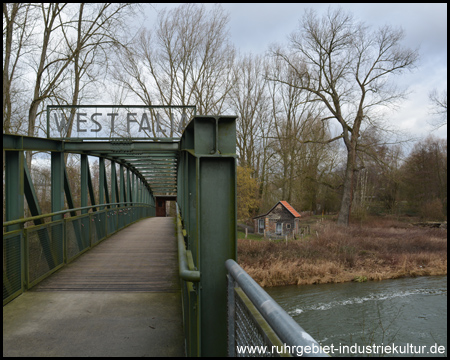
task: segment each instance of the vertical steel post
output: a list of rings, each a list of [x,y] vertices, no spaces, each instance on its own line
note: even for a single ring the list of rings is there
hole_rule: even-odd
[[[88,205],[89,179],[89,167],[88,156],[84,154],[81,154],[81,207],[87,207]],[[90,224],[89,217],[80,218],[80,226],[82,237],[82,245],[78,240],[80,252],[86,248],[86,247],[90,245]],[[81,210],[81,214],[87,214],[89,210],[85,209]]]
[[[89,167],[87,155],[83,154],[81,156],[81,207],[87,207],[88,205],[88,165]],[[84,214],[88,212],[88,210],[81,210],[81,213]]]
[[[130,171],[128,167],[127,167],[126,171],[127,193],[126,191],[127,197],[127,202],[129,206],[131,206],[132,194],[132,188],[130,176]]]
[[[64,206],[64,152],[55,151],[51,153],[51,212],[55,212],[63,210]],[[53,222],[54,221],[62,219],[62,215],[56,215],[52,217]]]
[[[99,159],[99,204],[104,204],[105,202],[105,160],[102,156]],[[100,210],[104,210],[105,206],[103,206],[98,209]]]
[[[5,213],[5,220],[8,221],[24,218],[24,155],[23,151],[5,151],[5,200],[6,204]],[[20,224],[8,226],[6,230],[7,232],[20,229]]]
[[[117,202],[116,200],[117,194],[116,196],[117,182],[116,169],[115,162],[111,160],[111,203]]]
[[[64,171],[65,173],[64,155],[64,151],[53,151],[51,154],[51,212],[56,212],[64,210]],[[54,268],[56,264],[60,262],[60,260],[57,255],[59,253],[58,248],[63,249],[64,247],[64,228],[62,223],[56,230],[55,226],[52,230],[52,234],[51,238],[52,244],[51,248],[52,248],[53,259],[50,258],[50,252],[48,252],[47,248],[51,244],[47,244],[41,237],[41,242],[44,249],[46,256],[47,261],[50,268]],[[52,221],[60,220],[63,219],[63,215],[52,216]]]
[[[5,220],[8,221],[24,218],[24,155],[23,151],[5,151]],[[6,240],[3,237],[3,290],[5,299],[5,290],[10,296],[15,291],[7,285],[15,281],[13,280],[18,274],[20,281],[20,291],[23,291],[26,280],[25,279],[26,260],[24,256],[24,238],[23,240],[24,231],[21,231],[19,241]],[[24,225],[18,224],[5,227],[7,232],[21,229]]]
[[[118,201],[122,203],[126,201],[125,199],[126,193],[125,195],[125,190],[124,171],[124,167],[122,163],[121,163],[119,167],[120,175],[119,174],[120,182],[120,188],[119,192],[120,194],[119,198],[121,199]]]
[[[119,201],[120,203],[124,203],[126,201],[125,197],[125,193],[124,172],[124,167],[122,163],[120,163],[119,168],[119,178],[120,182],[119,189]],[[125,225],[124,222],[123,209],[120,209],[118,213],[118,224],[119,228],[121,228]],[[123,207],[123,204],[119,205]]]
[[[96,203],[95,196],[93,186],[91,174],[88,160],[87,163],[88,163],[87,170],[87,176],[88,184],[89,196],[91,203],[92,206],[97,204]],[[92,211],[95,212],[97,211],[96,207],[94,207],[93,206]]]
[[[138,201],[138,188],[137,186],[138,178],[134,172],[132,174],[132,199],[133,203],[139,202]]]
[[[226,259],[236,259],[237,222],[236,215],[236,116],[197,116],[188,124],[181,141],[180,172],[179,179],[184,179],[184,185],[179,199],[186,229],[188,233],[188,248],[192,253],[194,262],[201,274],[201,279],[197,289],[199,309],[198,314],[198,352],[189,354],[195,356],[227,356],[227,283],[225,263]],[[195,341],[195,334],[190,334],[190,339]],[[191,349],[196,345],[191,343]]]

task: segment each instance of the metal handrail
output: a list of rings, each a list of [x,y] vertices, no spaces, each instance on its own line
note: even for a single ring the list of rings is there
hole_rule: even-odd
[[[83,207],[64,210],[56,212],[39,215],[31,217],[18,219],[5,222],[3,222],[3,227],[8,226],[14,225],[22,223],[29,221],[32,221],[52,216],[61,215],[66,213],[75,211],[86,210],[97,207],[102,207],[114,205],[127,204],[131,204],[128,202],[121,202],[117,203],[113,203],[99,204]],[[132,205],[126,205],[122,207],[141,205],[142,206],[156,207],[150,204],[144,203],[132,203]],[[119,207],[113,209],[121,209]],[[104,209],[99,211],[106,210]]]
[[[225,264],[228,271],[232,277],[242,289],[277,335],[285,344],[291,347],[299,347],[313,349],[317,349],[317,352],[304,353],[304,356],[321,357],[330,356],[324,352],[320,346],[292,317],[287,314],[285,310],[262,289],[251,276],[246,273],[233,259],[228,259]]]
[[[179,274],[180,278],[186,281],[195,282],[200,282],[201,274],[200,276],[200,271],[194,270],[190,270],[188,266],[187,257],[187,253],[183,233],[181,218],[178,207],[178,204],[176,204],[177,212],[177,236],[178,248],[179,270]]]

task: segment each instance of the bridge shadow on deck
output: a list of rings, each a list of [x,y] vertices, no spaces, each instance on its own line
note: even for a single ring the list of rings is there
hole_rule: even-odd
[[[8,304],[3,309],[3,356],[184,356],[184,339],[182,327],[181,295],[178,274],[177,250],[174,218],[148,218],[128,227],[104,241],[33,288]]]

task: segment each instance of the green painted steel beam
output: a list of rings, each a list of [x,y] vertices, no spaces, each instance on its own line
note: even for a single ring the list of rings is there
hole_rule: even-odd
[[[130,204],[131,206],[132,198],[132,188],[130,176],[130,171],[127,167],[126,172],[126,177],[127,189],[126,194],[127,200]]]
[[[159,154],[155,152],[144,154],[140,156],[135,155],[135,153],[125,155],[122,156],[125,157],[131,161],[137,162],[141,162],[146,160],[159,161],[175,161],[178,157],[178,149],[176,152],[164,154]]]
[[[156,183],[151,185],[153,190],[157,190],[163,188],[164,188],[176,189],[176,184],[170,184],[160,183]]]
[[[175,176],[177,172],[177,169],[172,168],[155,166],[150,166],[152,167],[146,167],[136,168],[136,171],[138,171],[141,173],[158,173],[163,172],[172,174]]]
[[[106,152],[98,153],[99,156],[112,157],[121,157],[133,159],[143,159],[151,157],[152,158],[158,160],[156,159],[163,158],[161,159],[168,158],[172,158],[178,156],[178,150],[169,153],[154,151],[143,152],[137,151],[129,152],[131,151],[125,152]],[[91,153],[95,154],[96,152],[92,151]]]
[[[153,172],[147,171],[139,171],[142,177],[147,178],[158,178],[162,177],[171,178],[176,178],[176,172],[165,170],[161,170],[159,171],[151,171]]]
[[[143,171],[147,170],[151,171],[151,170],[155,171],[164,170],[170,170],[176,173],[177,167],[175,166],[164,164],[160,164],[146,163],[148,164],[136,165],[134,166],[136,170]]]
[[[5,151],[5,216],[5,220],[8,221],[24,218],[24,155],[23,151]],[[20,230],[20,225],[7,226],[6,231]]]
[[[23,151],[27,150],[42,151],[64,151],[64,143],[59,140],[40,138],[18,135],[7,134],[3,134],[3,150],[19,150]]]
[[[83,154],[81,156],[81,207],[87,207],[88,205],[88,172],[89,166],[88,159],[87,155]],[[87,213],[87,210],[83,210],[81,214]]]
[[[111,202],[110,200],[108,186],[106,174],[105,159],[101,156],[99,163],[99,176],[100,190],[99,192],[100,196],[99,201],[102,205],[106,200],[106,204]],[[110,208],[110,206],[107,207]]]
[[[110,154],[115,157],[114,153],[125,153],[140,152],[150,152],[159,151],[163,152],[172,151],[178,151],[179,146],[178,142],[156,142],[134,141],[129,142],[131,143],[126,143],[107,141],[87,141],[83,142],[65,142],[64,147],[65,151],[74,153],[91,152],[95,152],[99,154]]]
[[[72,193],[71,190],[67,172],[66,167],[64,167],[64,190],[67,202],[69,209],[73,209],[75,206]],[[72,217],[73,216],[76,216],[76,212],[71,212]]]
[[[138,172],[144,176],[149,175],[158,175],[158,174],[170,176],[170,175],[175,176],[176,176],[176,172],[175,170],[167,169],[163,169],[155,168],[151,170],[147,169],[141,169],[143,170],[137,169]]]
[[[99,204],[103,204],[105,200],[105,160],[102,156],[99,159]],[[98,209],[103,210],[104,208],[105,207],[101,207]]]
[[[140,169],[136,169],[138,172],[144,175],[147,174],[166,174],[176,176],[176,170],[172,169],[162,168],[154,167],[150,169],[144,168]]]
[[[69,213],[73,211],[79,211],[87,209],[87,210],[92,209],[92,206],[88,206],[84,208],[78,208],[63,210],[58,212],[52,213],[42,214],[42,215],[25,218],[4,222],[4,226],[10,226],[20,224],[24,222],[30,221],[34,221],[38,219],[41,219],[55,216],[59,215],[63,215]],[[109,205],[116,205],[120,207],[126,207],[127,205],[123,203],[110,203]],[[149,204],[145,203],[136,203],[136,205],[148,206],[147,205]],[[105,206],[109,204],[99,204],[103,206]]]
[[[158,159],[152,158],[132,159],[123,157],[129,163],[134,165],[135,164],[141,164],[141,163],[145,164],[149,162],[160,164],[165,164],[176,165],[177,163],[177,158],[174,158],[176,157],[170,159],[164,158]]]
[[[177,170],[176,168],[172,168],[164,166],[142,166],[140,167],[135,167],[136,170],[140,172],[155,172],[159,173],[161,171],[170,172],[176,174]]]
[[[62,152],[53,151],[51,154],[51,213],[61,212],[64,208],[64,171],[65,167],[64,160],[64,153]],[[49,268],[52,269],[58,264],[63,261],[61,252],[61,258],[59,258],[58,243],[57,237],[58,231],[61,238],[63,235],[64,228],[61,222],[57,227],[52,229],[51,239],[47,237],[40,237],[40,240]],[[52,216],[52,221],[62,220],[64,216],[59,214]]]
[[[138,179],[136,174],[134,173],[131,174],[132,178],[132,201],[135,202],[138,200],[138,196],[137,191],[138,190],[137,185]]]
[[[169,187],[161,187],[159,188],[155,188],[154,190],[155,194],[157,191],[157,193],[166,192],[176,192],[176,188],[174,186],[173,188]]]
[[[94,212],[97,211],[96,206],[95,208],[96,203],[94,191],[91,175],[89,164],[88,165],[87,169],[88,175],[88,184],[89,196],[91,203],[92,206],[94,206],[93,209]]]
[[[24,169],[24,192],[25,196],[30,212],[32,216],[36,216],[41,215],[41,211],[36,193],[32,180],[31,175],[30,175],[26,161],[23,163]],[[43,224],[41,219],[37,219],[34,223],[37,225]]]
[[[191,349],[189,356],[227,356],[227,287],[225,266],[217,266],[217,264],[225,264],[226,259],[236,259],[236,226],[237,222],[236,217],[236,117],[210,116],[198,116],[193,118],[184,131],[180,144],[181,151],[177,179],[179,193],[177,197],[187,233],[188,247],[192,254],[193,261],[201,274],[201,282],[193,295],[198,303],[198,316],[190,317],[197,325],[193,326],[199,333],[188,332],[188,348]],[[191,313],[192,309],[184,307],[186,312]]]
[[[168,166],[168,165],[149,164],[147,165],[134,166],[136,170],[141,172],[144,171],[161,171],[159,170],[171,171],[175,173],[176,173],[177,169],[176,167]]]
[[[172,185],[176,185],[176,179],[174,178],[169,179],[167,178],[158,179],[156,178],[146,178],[147,182],[151,185],[156,185],[165,184]]]
[[[116,195],[117,189],[117,180],[116,171],[115,162],[111,161],[111,202],[118,202],[117,199],[117,193]]]
[[[63,210],[64,206],[64,152],[52,152],[51,155],[51,213],[57,212]],[[55,217],[54,216],[53,221],[62,219],[61,215],[59,215]]]
[[[125,194],[125,190],[124,173],[124,168],[122,164],[120,164],[119,167],[119,179],[120,183],[119,198],[119,202],[126,202]]]
[[[17,219],[24,219],[24,155],[23,151],[4,151],[5,189],[5,218],[6,222]],[[20,238],[19,242],[9,241],[3,236],[3,293],[4,299],[12,295],[17,290],[23,291],[25,280],[24,262],[21,260],[24,251],[22,245],[23,231],[16,232]],[[23,229],[23,224],[18,223],[9,225],[4,228],[6,232]],[[19,289],[9,286],[19,280]],[[18,252],[21,256],[16,256]]]
[[[152,186],[152,190],[169,189],[176,189],[176,185],[171,186],[169,185],[162,184],[160,185],[156,184],[156,186],[155,184],[153,188]]]
[[[236,185],[235,158],[199,158],[199,198],[198,219],[200,250],[200,264],[199,268],[202,273],[201,301],[202,305],[201,321],[202,335],[202,356],[225,356],[227,352],[226,343],[217,344],[216,339],[227,338],[226,320],[227,316],[226,291],[227,286],[226,279],[226,270],[216,264],[224,264],[227,259],[236,259]],[[224,326],[217,326],[223,322]]]
[[[75,207],[74,201],[66,168],[64,165],[64,174],[63,178],[64,184],[64,191],[69,209],[74,209]],[[79,247],[80,248],[82,248],[82,235],[78,226],[77,227],[75,222],[72,222],[72,224],[76,240]],[[70,211],[71,216],[77,216],[77,215],[76,211],[72,210],[73,211]]]
[[[143,159],[139,161],[131,161],[127,159],[124,159],[125,162],[136,167],[149,164],[153,164],[161,166],[171,166],[176,167],[177,165],[177,161],[175,158],[173,161],[163,160],[158,161],[158,160]]]

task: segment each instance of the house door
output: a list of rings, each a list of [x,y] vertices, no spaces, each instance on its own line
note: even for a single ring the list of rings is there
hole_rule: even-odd
[[[166,217],[166,201],[162,200],[157,200],[156,203],[156,217]]]
[[[277,223],[276,226],[276,234],[282,234],[282,223]]]

